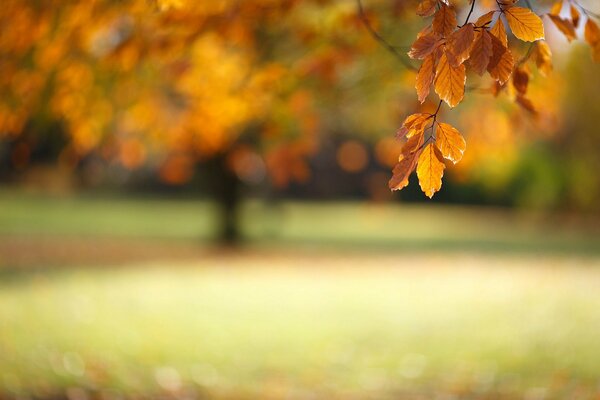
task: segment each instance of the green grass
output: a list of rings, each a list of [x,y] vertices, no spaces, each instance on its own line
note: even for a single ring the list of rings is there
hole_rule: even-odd
[[[600,274],[597,263],[559,259],[527,258],[490,258],[486,256],[313,256],[297,254],[293,257],[280,256],[213,257],[191,264],[147,265],[126,269],[87,269],[17,278],[0,284],[0,388],[12,395],[35,395],[41,397],[74,389],[131,396],[161,394],[208,393],[209,397],[260,398],[387,398],[399,393],[466,394],[476,398],[494,392],[514,399],[535,390],[544,390],[566,399],[578,393],[584,398],[596,392],[600,354],[600,296],[597,292]]]
[[[374,204],[366,202],[320,203],[285,202],[270,204],[251,201],[243,205],[240,220],[243,233],[249,243],[270,246],[303,246],[388,249],[452,251],[456,250],[582,253],[600,254],[600,221],[596,218],[465,207],[440,206],[435,203],[420,205],[388,204]],[[210,240],[218,230],[218,208],[206,201],[186,200],[69,197],[61,198],[27,195],[16,192],[0,192],[0,235],[47,235],[56,236],[146,238],[197,242]]]
[[[548,399],[597,398],[600,366],[600,239],[597,220],[503,210],[395,204],[282,202],[275,206],[252,201],[244,205],[240,221],[250,244],[237,252],[214,251],[208,244],[215,230],[217,208],[210,203],[188,200],[95,198],[52,198],[13,192],[0,192],[0,267],[0,321],[0,398],[66,398],[70,400],[139,398],[286,399],[507,398]],[[99,261],[93,257],[134,244],[142,252],[161,246],[171,251],[152,253],[169,256],[204,242],[200,251],[187,253],[188,260],[163,258],[140,261]]]

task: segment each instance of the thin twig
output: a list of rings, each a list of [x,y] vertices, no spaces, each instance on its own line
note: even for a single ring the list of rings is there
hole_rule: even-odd
[[[403,54],[398,51],[395,47],[390,44],[373,28],[368,19],[364,10],[361,0],[356,0],[358,10],[358,14],[360,19],[365,27],[369,32],[374,39],[378,42],[388,51],[396,57],[406,68],[410,70],[417,71],[417,68],[408,62]]]
[[[471,4],[471,7],[464,23],[462,26],[464,26],[468,23],[471,16],[474,10],[475,5],[476,1],[477,0],[473,0]]]

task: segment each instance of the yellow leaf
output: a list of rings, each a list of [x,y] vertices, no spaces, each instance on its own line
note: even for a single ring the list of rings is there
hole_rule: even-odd
[[[572,22],[555,15],[549,14],[549,17],[555,25],[566,37],[569,42],[576,39],[576,35],[575,28]]]
[[[532,42],[544,38],[544,29],[542,21],[539,17],[528,8],[520,7],[512,7],[504,10],[508,23],[514,35],[521,40]]]
[[[433,82],[435,75],[435,59],[434,55],[430,55],[425,58],[417,74],[415,87],[416,87],[418,98],[422,104],[430,93],[430,88]]]
[[[493,52],[492,41],[491,36],[487,30],[483,29],[477,33],[471,51],[470,60],[469,62],[471,67],[477,74],[482,75],[486,70]]]
[[[438,123],[436,130],[436,144],[443,156],[445,158],[451,161],[455,164],[460,161],[466,148],[466,144],[465,140],[458,130],[446,123]]]
[[[409,181],[409,177],[413,170],[414,170],[422,150],[422,146],[424,137],[420,134],[412,137],[403,146],[399,161],[393,169],[393,175],[388,184],[389,188],[392,190],[400,190],[408,185]]]
[[[491,36],[492,42],[493,53],[489,63],[487,69],[491,76],[501,84],[507,83],[512,73],[514,66],[514,59],[510,50],[502,44],[500,40],[494,36]]]
[[[553,5],[550,12],[551,15],[559,15],[563,7],[563,0],[557,0]]]
[[[440,58],[436,69],[435,90],[442,100],[444,100],[450,107],[454,107],[460,103],[464,96],[466,77],[466,72],[464,64],[454,67],[449,63],[445,51]]]
[[[441,6],[437,13],[435,14],[432,25],[434,32],[444,36],[447,36],[456,29],[457,23],[456,14],[454,10],[444,3],[440,2]]]
[[[454,67],[456,67],[464,62],[468,58],[475,34],[473,24],[468,24],[451,33],[446,41],[446,51],[449,62]]]
[[[443,173],[444,173],[445,166],[442,155],[435,145],[433,143],[429,143],[423,150],[418,159],[417,174],[422,191],[430,198],[438,191],[441,189]]]

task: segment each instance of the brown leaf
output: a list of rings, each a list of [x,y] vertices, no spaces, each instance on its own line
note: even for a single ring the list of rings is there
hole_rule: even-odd
[[[580,13],[576,7],[572,4],[570,6],[570,11],[573,25],[576,29],[579,25],[580,19],[581,16]]]
[[[415,59],[423,59],[432,53],[441,43],[440,37],[437,34],[431,33],[418,37],[412,45],[411,49],[408,53],[408,57]]]
[[[423,150],[418,159],[417,174],[422,191],[430,198],[438,191],[441,189],[443,175],[445,167],[442,154],[433,143],[429,143]]]
[[[435,58],[433,54],[432,54],[425,58],[417,74],[415,87],[416,87],[418,98],[421,103],[423,103],[429,94],[431,86],[434,80],[435,74]]]
[[[544,29],[542,21],[539,17],[528,8],[520,7],[511,7],[504,10],[504,12],[511,30],[516,37],[524,41],[532,42],[544,38]]]
[[[576,35],[575,28],[573,24],[570,20],[564,19],[560,17],[555,15],[549,14],[549,17],[555,25],[566,37],[569,42],[576,39]]]
[[[418,6],[417,7],[417,14],[422,17],[428,17],[434,14],[435,13],[438,0],[422,0]]]
[[[464,64],[462,64],[457,67],[453,67],[448,61],[446,53],[443,53],[438,63],[436,71],[435,88],[436,93],[451,107],[454,107],[460,103],[464,96],[466,77],[466,70]]]
[[[490,33],[487,30],[483,29],[477,33],[471,51],[470,64],[471,68],[479,75],[483,75],[487,68],[493,53],[492,40]]]
[[[434,32],[435,32],[443,36],[447,36],[454,31],[457,25],[456,12],[450,7],[442,2],[440,8],[434,17],[432,25]]]
[[[492,42],[493,53],[487,68],[488,71],[492,77],[502,84],[506,83],[511,76],[514,65],[514,59],[510,50],[502,44],[500,40],[494,36],[491,36]]]
[[[536,44],[535,55],[535,59],[536,65],[538,69],[543,76],[549,75],[553,68],[552,61],[552,55],[549,45],[544,41],[538,41]]]
[[[527,91],[530,75],[528,69],[524,66],[518,66],[513,72],[512,79],[513,85],[519,95],[525,95]]]
[[[464,62],[469,56],[470,51],[475,35],[473,24],[466,24],[466,25],[455,31],[449,35],[446,41],[446,49],[448,60],[453,67],[456,67]]]
[[[518,104],[526,110],[535,115],[539,114],[538,113],[537,110],[531,100],[524,95],[520,94],[517,94],[516,99],[517,104]]]
[[[466,147],[466,143],[464,139],[457,129],[446,123],[438,123],[436,130],[436,144],[443,156],[445,158],[451,161],[455,164],[461,160]]]
[[[422,151],[424,136],[422,134],[411,137],[402,148],[402,152],[399,158],[399,161],[394,168],[392,177],[389,182],[388,185],[391,190],[400,190],[408,185],[410,175],[415,168],[420,155]]]

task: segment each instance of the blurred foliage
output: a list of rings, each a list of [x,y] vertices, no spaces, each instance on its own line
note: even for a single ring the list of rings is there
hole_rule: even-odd
[[[0,10],[0,124],[2,176],[27,170],[40,161],[57,159],[60,171],[80,171],[92,185],[103,180],[107,171],[147,170],[169,184],[180,185],[193,181],[199,165],[218,154],[235,176],[252,187],[268,180],[274,187],[320,179],[319,156],[328,153],[344,177],[315,185],[334,191],[338,180],[354,180],[362,173],[370,183],[360,184],[360,193],[376,199],[390,198],[376,187],[385,185],[384,172],[396,162],[400,146],[392,137],[403,116],[420,108],[413,94],[414,74],[373,41],[358,18],[355,2],[338,0],[260,0],[249,2],[232,1],[146,0],[48,1],[6,0]],[[598,76],[585,51],[565,53],[555,27],[546,26],[549,41],[560,57],[551,79],[531,81],[530,96],[539,109],[535,117],[518,108],[508,97],[495,99],[479,89],[449,118],[467,136],[468,146],[462,163],[448,171],[452,182],[443,200],[597,209],[600,181],[594,173],[593,123],[582,110],[594,106],[592,101],[578,108],[579,86],[591,91],[584,83]],[[423,26],[414,13],[415,1],[365,1],[367,19],[402,53],[408,50],[408,42]],[[423,110],[433,110],[437,104],[425,103]],[[564,71],[562,59],[572,61]],[[410,191],[401,198],[416,198]]]

